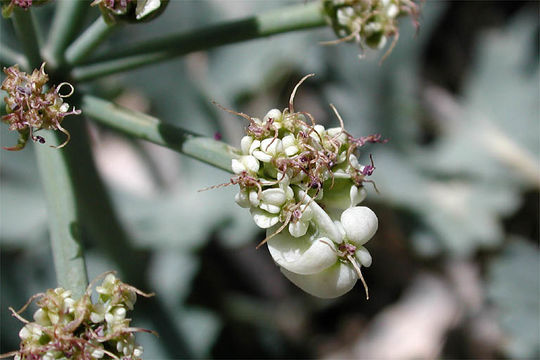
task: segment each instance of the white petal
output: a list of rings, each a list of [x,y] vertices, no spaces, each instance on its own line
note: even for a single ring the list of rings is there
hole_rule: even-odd
[[[271,214],[263,210],[256,208],[252,208],[250,211],[255,222],[257,226],[264,229],[269,228],[273,226],[278,223],[279,219],[280,218],[276,215]]]
[[[280,110],[276,109],[273,109],[269,111],[268,112],[263,119],[264,122],[269,121],[267,120],[271,119],[275,122],[280,122],[282,117],[282,114]]]
[[[241,140],[240,145],[241,143],[241,150],[244,155],[250,154],[249,150],[253,142],[253,137],[249,136],[244,136]]]
[[[367,195],[367,192],[363,186],[362,185],[359,189],[356,185],[352,185],[350,189],[350,207],[354,207],[365,199]]]
[[[300,208],[301,212],[302,210],[302,216],[299,218],[303,221],[306,222],[310,221],[313,217],[313,212],[311,208],[310,207],[306,207],[306,205],[302,205]]]
[[[285,191],[279,188],[270,188],[272,189],[267,189],[263,191],[262,190],[261,197],[262,202],[267,203],[274,205],[280,206],[284,204],[286,200],[286,196]]]
[[[352,167],[356,169],[358,169],[360,168],[360,164],[359,164],[358,160],[354,154],[351,154],[349,157],[349,161]]]
[[[266,211],[272,214],[278,214],[281,212],[281,208],[282,207],[271,204],[263,202],[259,206],[261,209]]]
[[[282,232],[269,239],[267,243],[269,251],[272,257],[277,264],[291,272],[301,274],[314,274],[322,271],[335,263],[338,259],[335,247],[330,239],[326,238],[320,238],[313,241],[312,235],[306,235],[296,238],[292,236],[286,231]],[[275,229],[268,229],[267,236],[271,235]]]
[[[302,275],[291,272],[283,268],[281,268],[282,273],[292,282],[306,292],[317,297],[324,298],[336,298],[350,291],[354,286],[357,280],[357,275],[350,265],[338,262],[321,272],[310,275]]]
[[[255,139],[249,148],[249,154],[251,154],[252,155],[254,151],[258,149],[260,146],[260,141]]]
[[[246,155],[241,158],[241,160],[245,166],[248,170],[249,171],[253,173],[257,173],[259,169],[259,162],[255,157],[250,155]]]
[[[139,20],[146,16],[157,9],[161,6],[161,0],[137,0],[136,13],[136,19]]]
[[[261,141],[261,147],[260,145],[261,150],[269,154],[274,155],[278,154],[282,152],[283,152],[283,145],[281,140],[276,138],[267,138]]]
[[[292,134],[291,134],[284,136],[282,139],[282,143],[285,148],[295,145],[296,145],[296,143],[295,136]]]
[[[309,222],[299,221],[295,222],[297,223],[290,222],[289,225],[289,233],[294,237],[299,237],[305,235],[309,226]]]
[[[294,146],[289,146],[285,148],[285,153],[287,156],[291,156],[297,154],[299,152],[299,148],[297,146],[293,145]]]
[[[232,159],[231,167],[233,171],[235,174],[239,174],[246,170],[246,169],[243,163],[237,159]]]
[[[250,204],[247,192],[248,191],[242,190],[235,195],[235,202],[240,206],[244,208],[249,208],[251,204]]]
[[[365,244],[376,233],[378,226],[378,220],[374,212],[369,208],[361,206],[357,206],[348,209],[343,212],[341,216],[341,221],[346,233],[348,239],[357,246]]]
[[[365,247],[361,246],[357,250],[355,254],[356,257],[362,266],[366,267],[370,267],[372,263],[372,258],[369,252]]]
[[[251,205],[252,206],[256,207],[260,204],[260,200],[258,196],[258,192],[254,190],[253,190],[249,192],[249,201]]]
[[[256,150],[254,151],[253,152],[253,156],[259,160],[263,162],[269,162],[272,160],[272,156],[260,150]]]

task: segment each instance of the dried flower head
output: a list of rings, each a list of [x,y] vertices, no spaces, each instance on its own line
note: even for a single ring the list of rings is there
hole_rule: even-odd
[[[363,49],[367,47],[375,49],[382,49],[386,44],[388,38],[393,37],[393,41],[381,61],[390,53],[397,42],[399,37],[398,18],[405,15],[410,15],[413,19],[415,26],[418,26],[417,19],[419,15],[419,8],[418,1],[412,0],[323,0],[323,8],[328,21],[333,28],[339,39],[333,41],[325,42],[325,44],[336,44],[341,42],[354,41]]]
[[[260,228],[267,229],[267,236],[257,247],[266,243],[274,260],[289,279],[307,292],[320,297],[336,297],[350,290],[358,278],[363,281],[360,265],[369,266],[371,259],[363,246],[377,230],[377,218],[369,208],[356,206],[367,196],[363,185],[375,169],[372,161],[370,165],[360,165],[356,151],[368,142],[387,142],[378,135],[356,138],[346,131],[342,120],[334,106],[330,104],[340,122],[340,127],[326,129],[315,121],[312,115],[306,112],[295,112],[293,104],[295,94],[300,84],[314,74],[309,74],[297,84],[291,95],[288,108],[282,110],[272,109],[261,119],[255,118],[223,108],[227,111],[245,118],[249,123],[240,145],[241,149],[231,165],[234,175],[229,183],[217,187],[238,183],[240,190],[235,199],[239,206],[249,208],[254,221]]]
[[[130,319],[126,317],[127,311],[133,309],[137,294],[146,297],[153,296],[153,294],[146,294],[135,288],[120,281],[111,273],[106,273],[101,286],[96,286],[96,291],[99,295],[96,302],[92,304],[91,295],[91,284],[81,299],[73,299],[71,292],[62,288],[50,289],[45,292],[33,296],[23,308],[17,312],[10,308],[13,316],[25,323],[19,334],[21,340],[20,349],[0,356],[2,358],[12,356],[17,360],[44,359],[100,359],[104,358],[137,360],[142,358],[143,351],[142,347],[136,344],[134,333],[139,332],[153,332],[148,330],[130,327]],[[38,309],[33,315],[34,323],[25,319],[20,315],[36,298]]]
[[[43,5],[51,0],[2,0],[2,16],[5,18],[9,18],[16,7],[20,8],[24,10],[28,10],[32,6],[36,6]]]
[[[69,132],[60,125],[65,117],[72,114],[78,115],[82,112],[73,108],[70,112],[69,105],[63,99],[73,95],[74,89],[72,85],[65,82],[46,90],[46,85],[49,79],[44,69],[46,63],[43,63],[40,69],[35,69],[30,75],[19,70],[18,64],[4,69],[4,73],[7,75],[0,88],[9,94],[4,99],[7,114],[2,117],[2,121],[10,125],[8,129],[19,132],[19,140],[17,145],[3,149],[10,150],[22,150],[30,137],[34,142],[45,143],[44,137],[34,135],[34,133],[42,129],[59,130],[67,135],[66,141],[57,148],[65,146],[70,138]],[[67,94],[60,93],[65,86],[69,89]]]

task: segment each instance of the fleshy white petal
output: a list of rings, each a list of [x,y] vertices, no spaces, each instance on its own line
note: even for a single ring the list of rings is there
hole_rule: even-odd
[[[346,209],[341,216],[341,222],[345,230],[348,239],[357,246],[362,245],[369,241],[378,229],[378,220],[374,212],[367,207],[359,206]]]
[[[246,170],[245,166],[243,164],[240,160],[236,159],[232,159],[231,166],[232,169],[235,174],[239,174]]]
[[[259,160],[263,162],[269,162],[272,160],[272,156],[269,154],[260,150],[257,150],[253,151],[253,156]]]
[[[297,286],[306,292],[317,297],[324,298],[336,298],[350,291],[354,286],[358,278],[356,273],[350,265],[340,262],[336,262],[335,264],[319,273],[308,275],[303,275],[291,272],[282,267],[281,272],[292,282]]]
[[[281,211],[281,207],[268,203],[262,202],[259,206],[261,209],[266,211],[272,214],[279,214]]]
[[[289,223],[289,233],[294,237],[299,237],[305,235],[307,231],[309,226],[309,222],[307,222],[299,220],[300,221],[298,221],[294,223],[293,222]]]
[[[244,136],[241,140],[240,145],[242,152],[245,155],[250,154],[249,150],[254,140],[252,136]]]
[[[372,258],[369,252],[365,247],[361,246],[357,250],[355,254],[356,257],[362,266],[366,267],[370,267],[372,263]]]
[[[247,191],[243,190],[240,190],[235,196],[235,202],[240,206],[244,208],[249,208],[251,205],[249,200]]]
[[[312,239],[312,235],[306,235],[299,237],[293,237],[287,231],[283,231],[269,239],[267,243],[269,251],[272,257],[277,264],[291,272],[301,274],[317,274],[337,262],[337,253],[335,247],[330,239],[324,238]],[[271,235],[274,229],[268,229],[266,235]]]
[[[282,114],[280,110],[276,109],[271,109],[265,116],[263,119],[264,122],[266,122],[270,119],[271,119],[275,122],[280,122],[282,117]]]
[[[285,191],[279,188],[271,188],[263,191],[262,190],[261,197],[261,201],[265,203],[268,203],[273,205],[280,206],[284,204],[286,200],[286,196]]]
[[[271,214],[261,209],[255,208],[251,208],[250,211],[252,215],[254,221],[258,227],[265,229],[269,228],[273,226],[279,222],[279,216],[277,215]]]

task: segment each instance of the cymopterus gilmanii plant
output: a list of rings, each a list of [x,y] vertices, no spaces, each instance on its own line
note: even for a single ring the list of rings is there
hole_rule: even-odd
[[[296,92],[301,83],[313,74],[304,77],[293,90],[288,107],[282,111],[275,109],[270,110],[262,119],[225,109],[248,120],[249,124],[240,145],[241,151],[231,164],[234,175],[228,184],[238,184],[240,189],[234,200],[238,205],[249,209],[256,225],[266,231],[267,236],[257,247],[266,244],[273,259],[287,278],[308,293],[323,298],[331,298],[340,296],[352,289],[358,279],[362,281],[368,298],[368,289],[361,272],[361,266],[370,267],[372,259],[364,245],[374,236],[378,226],[378,219],[372,210],[364,206],[358,206],[365,198],[367,193],[364,185],[375,168],[372,163],[368,165],[359,164],[356,151],[366,143],[386,142],[379,134],[356,138],[346,131],[342,120],[335,107],[331,105],[340,123],[339,127],[325,129],[307,112],[296,112],[293,103]]]

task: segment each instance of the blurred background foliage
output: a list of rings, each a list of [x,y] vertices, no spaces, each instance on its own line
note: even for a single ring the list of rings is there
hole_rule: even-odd
[[[406,17],[400,23],[400,41],[390,56],[379,66],[380,53],[358,60],[359,49],[349,44],[322,47],[318,42],[334,38],[329,28],[288,34],[215,49],[86,84],[85,88],[119,103],[210,137],[219,132],[228,143],[238,145],[246,123],[212,106],[211,100],[254,116],[263,116],[271,107],[285,108],[292,87],[304,75],[313,71],[317,76],[304,84],[296,97],[295,108],[310,112],[321,124],[337,126],[337,120],[327,104],[335,103],[352,135],[382,134],[389,143],[367,147],[361,155],[365,163],[372,153],[377,169],[373,177],[381,194],[370,187],[367,203],[379,216],[379,231],[369,245],[375,263],[364,272],[373,296],[366,302],[361,286],[336,300],[319,300],[304,293],[284,279],[264,248],[255,251],[255,245],[264,237],[245,210],[235,205],[233,186],[202,192],[196,190],[228,181],[230,175],[155,145],[134,140],[95,125],[91,129],[96,161],[118,208],[118,212],[136,248],[149,260],[140,267],[155,291],[176,329],[171,329],[172,336],[137,336],[147,359],[175,358],[174,336],[183,337],[194,357],[201,358],[510,358],[531,359],[540,357],[539,200],[540,173],[539,44],[538,2],[502,1],[425,1],[418,33]],[[56,286],[48,236],[47,215],[32,150],[1,154],[1,267],[0,354],[17,348],[20,324],[8,314],[7,306],[21,307],[31,295]],[[179,30],[187,30],[228,19],[234,19],[286,5],[293,1],[178,1],[171,1],[166,13],[156,21],[140,26],[127,26],[116,32],[100,51]],[[83,235],[90,278],[117,266],[91,237]],[[150,314],[134,311],[134,326],[151,327]],[[2,22],[2,41],[12,43],[10,23]],[[2,127],[1,145],[13,144],[16,139]],[[37,11],[46,27],[50,6]]]

